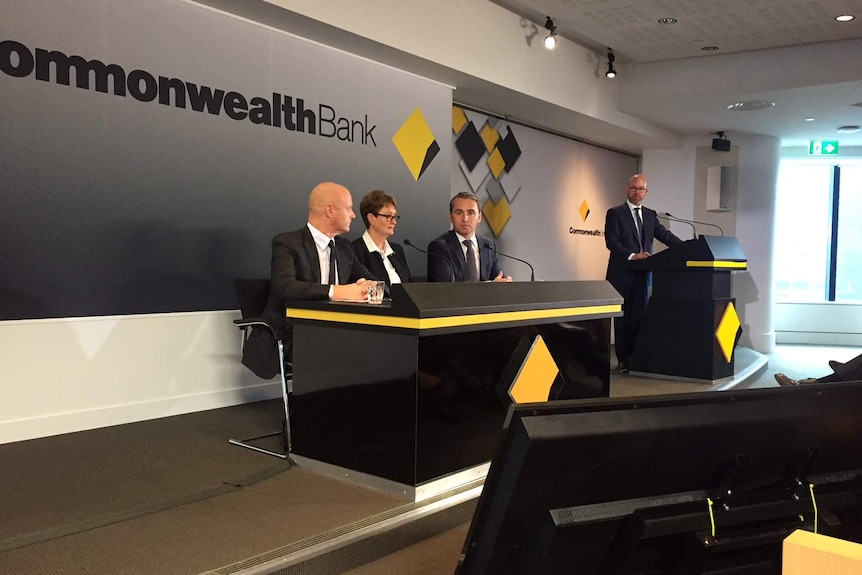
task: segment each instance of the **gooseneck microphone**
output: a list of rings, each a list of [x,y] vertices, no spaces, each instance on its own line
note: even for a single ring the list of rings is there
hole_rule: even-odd
[[[696,229],[692,222],[685,220],[678,219],[674,217],[670,214],[666,212],[659,212],[658,215],[669,220],[688,224],[692,229],[693,239],[697,239],[697,234]]]
[[[485,248],[489,249],[499,255],[521,262],[525,264],[530,268],[531,272],[530,281],[535,281],[534,267],[530,263],[525,260],[509,255],[503,253],[495,249],[491,244],[486,242],[484,245]]]
[[[667,212],[664,214],[669,218],[678,221],[692,224],[705,225],[713,227],[718,229],[722,238],[724,235],[723,229],[719,225],[706,222],[697,221],[693,220],[687,220],[680,218],[678,218]]]
[[[446,262],[449,272],[450,282],[455,282],[455,276],[454,269],[451,262],[446,256],[432,252],[427,251],[418,247],[408,239],[405,238],[403,241],[404,244],[420,252],[424,253],[428,255],[434,256],[439,258]]]

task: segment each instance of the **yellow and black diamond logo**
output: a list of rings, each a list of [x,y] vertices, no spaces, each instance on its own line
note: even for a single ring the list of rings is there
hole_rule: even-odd
[[[725,359],[728,363],[731,361],[732,355],[738,339],[741,334],[741,324],[732,301],[728,303],[715,333],[716,339],[723,354]]]
[[[440,148],[421,110],[417,108],[402,125],[392,138],[393,144],[398,151],[410,172],[417,182],[439,152]]]

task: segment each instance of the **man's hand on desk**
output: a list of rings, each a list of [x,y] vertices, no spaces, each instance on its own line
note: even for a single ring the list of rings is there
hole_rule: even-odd
[[[355,283],[351,284],[333,285],[332,300],[339,300],[362,301],[367,300],[367,280],[361,278]]]

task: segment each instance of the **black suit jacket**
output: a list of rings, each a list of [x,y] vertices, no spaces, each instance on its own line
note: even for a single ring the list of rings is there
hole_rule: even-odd
[[[390,280],[383,261],[383,256],[379,251],[369,252],[369,251],[362,236],[351,243],[358,260],[376,277],[385,280],[388,288],[390,285]],[[404,283],[413,281],[407,262],[406,256],[402,246],[398,243],[388,242],[394,253],[389,256],[390,261],[401,279]]]
[[[274,329],[284,343],[286,358],[291,359],[291,326],[287,323],[285,314],[286,302],[300,300],[328,300],[329,286],[321,283],[320,266],[317,249],[309,228],[305,226],[299,230],[277,234],[272,241],[271,282],[267,304],[263,317]],[[255,328],[246,343],[243,353],[243,363],[261,377],[272,378],[279,372],[276,342],[265,329]],[[377,279],[357,258],[349,240],[339,237],[334,237],[339,284],[350,284],[361,278]]]
[[[629,269],[627,264],[629,255],[640,252],[641,248],[638,240],[637,229],[627,203],[608,209],[605,225],[605,242],[610,253],[607,270],[606,278],[619,292],[624,293],[638,275],[646,275],[644,271],[634,271]],[[676,245],[683,242],[661,224],[655,211],[642,206],[641,213],[644,233],[643,250],[652,253],[654,238],[668,246]]]
[[[428,281],[433,282],[461,282],[466,281],[465,271],[466,263],[461,245],[455,232],[450,230],[433,240],[428,246],[429,255],[427,259]],[[496,245],[492,240],[476,235],[475,237],[479,247],[480,281],[486,281],[494,279],[501,271],[496,252],[484,246],[489,244],[496,250]]]

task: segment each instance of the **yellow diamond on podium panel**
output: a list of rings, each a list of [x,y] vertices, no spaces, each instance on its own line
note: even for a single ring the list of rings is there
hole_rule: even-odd
[[[509,395],[514,403],[543,402],[548,401],[551,388],[559,373],[559,370],[541,336],[537,336],[533,342],[509,390]]]
[[[716,339],[725,358],[728,363],[731,361],[732,355],[741,325],[733,303],[729,301],[715,333]]]

